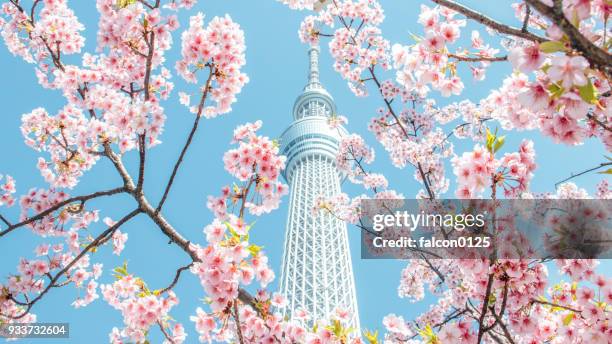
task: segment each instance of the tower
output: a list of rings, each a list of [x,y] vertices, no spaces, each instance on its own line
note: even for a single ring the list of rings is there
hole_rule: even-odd
[[[357,334],[360,330],[355,288],[346,224],[327,213],[314,213],[313,209],[316,199],[321,196],[328,197],[340,193],[340,184],[341,176],[335,165],[335,157],[338,150],[340,137],[347,132],[342,127],[332,128],[328,125],[328,118],[336,113],[336,106],[331,96],[323,87],[319,80],[319,70],[318,66],[319,48],[315,46],[309,50],[309,70],[308,81],[301,94],[296,100],[293,109],[293,123],[284,132],[281,137],[281,151],[287,158],[284,176],[290,186],[290,200],[284,247],[281,283],[281,291],[288,301],[285,315],[289,316],[299,309],[307,311],[313,320],[328,319],[338,306],[351,312],[350,327],[354,328]]]

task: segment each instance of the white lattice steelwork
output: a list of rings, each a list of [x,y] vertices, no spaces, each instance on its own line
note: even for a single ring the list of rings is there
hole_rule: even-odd
[[[287,166],[283,174],[290,185],[290,201],[282,268],[281,291],[287,298],[289,303],[286,309],[286,315],[291,316],[296,310],[303,309],[311,315],[311,319],[329,319],[330,315],[338,307],[348,310],[353,315],[348,324],[359,332],[359,321],[354,280],[347,233],[346,224],[327,214],[315,214],[312,210],[316,199],[321,196],[331,196],[340,193],[340,176],[335,165],[335,157],[338,147],[341,132],[345,133],[343,128],[333,129],[327,124],[327,120],[336,110],[333,98],[322,86],[319,80],[318,63],[318,48],[313,48],[309,51],[310,61],[310,69],[308,82],[302,94],[297,98],[293,111],[294,121],[281,137],[281,150],[287,157]]]

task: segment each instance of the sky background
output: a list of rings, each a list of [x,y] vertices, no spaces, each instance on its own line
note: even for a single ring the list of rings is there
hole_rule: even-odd
[[[193,10],[181,12],[181,28],[174,33],[175,46],[167,56],[167,66],[171,71],[180,53],[180,34],[188,24],[187,17],[200,11],[206,14],[207,23],[213,16],[228,13],[245,30],[247,49],[245,71],[250,77],[231,113],[212,120],[204,120],[185,160],[165,207],[164,215],[172,225],[191,241],[203,243],[202,228],[213,219],[205,204],[207,195],[218,194],[221,187],[235,181],[223,170],[222,155],[229,147],[233,129],[240,124],[261,119],[264,125],[260,132],[276,139],[291,122],[291,108],[306,81],[307,69],[307,47],[298,40],[297,31],[305,12],[293,11],[274,0],[201,0]],[[0,174],[8,174],[16,178],[19,195],[32,187],[47,187],[35,166],[38,154],[25,145],[19,129],[21,115],[44,106],[52,115],[66,103],[59,92],[46,90],[38,85],[31,65],[11,55],[3,45],[0,51],[0,117],[0,146],[4,152],[0,164]],[[113,255],[109,246],[98,251],[92,258],[104,264],[103,284],[113,281],[110,270],[128,260],[130,272],[144,279],[152,290],[170,284],[177,268],[189,263],[188,256],[168,241],[153,223],[142,215],[121,228],[130,235],[126,248],[120,257]],[[349,227],[352,254],[362,329],[380,329],[382,316],[393,312],[411,320],[432,304],[431,296],[415,304],[398,298],[397,289],[400,273],[406,263],[392,260],[360,260],[358,228]],[[386,174],[392,187],[410,199],[419,189],[411,168],[398,170],[390,164],[386,153],[367,130],[367,123],[382,104],[379,97],[356,98],[333,68],[325,42],[321,54],[321,80],[336,100],[339,113],[349,118],[348,130],[362,135],[376,150],[378,157],[371,170]],[[41,322],[70,322],[71,340],[33,340],[29,342],[105,343],[113,326],[122,327],[122,316],[101,299],[85,308],[75,309],[69,304],[82,292],[72,287],[52,289],[33,309]],[[536,192],[554,191],[554,184],[575,172],[594,166],[603,161],[605,150],[599,142],[591,141],[576,147],[560,146],[534,132],[508,132],[504,151],[514,151],[523,137],[534,139],[538,165],[531,189]],[[145,186],[146,194],[155,203],[159,197],[192,123],[192,115],[178,103],[178,91],[194,92],[194,88],[174,76],[175,90],[170,100],[164,103],[168,119],[161,139],[164,143],[149,151]],[[274,291],[278,286],[288,200],[285,196],[280,208],[271,214],[258,218],[250,240],[263,246],[278,277],[269,289]],[[384,36],[393,43],[411,44],[410,32],[421,34],[422,30],[417,21],[421,1],[402,1],[382,0],[387,18],[382,26]],[[19,229],[0,240],[0,279],[15,271],[19,257],[33,257],[33,250],[41,240],[26,229]],[[189,343],[198,341],[193,325],[188,319],[202,303],[203,292],[196,277],[184,272],[175,290],[181,301],[170,314],[185,325]],[[441,105],[467,98],[474,101],[487,96],[489,89],[500,87],[502,78],[510,72],[508,64],[490,68],[485,81],[477,83],[467,76],[463,79],[466,87],[461,97],[443,99],[436,97]],[[72,194],[82,194],[119,186],[121,181],[108,162],[101,160],[81,181]],[[98,14],[93,0],[71,0],[70,4],[85,27],[86,51],[94,53]],[[133,209],[134,205],[127,197],[88,201],[88,207],[101,208],[101,218],[108,216],[116,220]],[[500,20],[517,26],[509,1],[461,1]],[[601,175],[589,174],[574,181],[592,193]],[[134,174],[136,164],[135,151],[124,158]],[[456,142],[456,153],[471,149],[472,142]],[[1,209],[3,215],[16,220],[18,208]],[[360,188],[345,184],[343,189],[352,195],[361,194]],[[159,330],[154,329],[151,336],[151,343],[160,342]],[[471,24],[463,32],[462,39],[469,39],[470,30],[479,26]],[[98,233],[105,225],[100,222],[91,227],[92,233]],[[481,28],[481,35],[486,39],[490,38]],[[610,264],[606,263],[602,267],[609,271]],[[557,279],[551,266],[551,278]]]

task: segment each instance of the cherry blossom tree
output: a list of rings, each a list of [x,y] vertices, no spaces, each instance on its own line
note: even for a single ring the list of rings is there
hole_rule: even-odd
[[[71,304],[83,308],[100,297],[123,316],[124,324],[109,333],[110,343],[145,342],[151,330],[159,330],[168,344],[186,342],[185,326],[171,317],[172,308],[180,302],[173,289],[187,270],[197,276],[210,302],[194,307],[191,319],[201,342],[220,341],[250,343],[607,343],[612,334],[610,326],[612,279],[596,271],[597,260],[560,259],[549,265],[544,259],[411,259],[400,277],[399,296],[414,301],[424,298],[426,286],[438,299],[429,311],[410,320],[392,313],[381,320],[388,332],[380,337],[374,332],[355,333],[345,325],[348,316],[341,308],[314,328],[306,326],[307,312],[299,312],[290,320],[282,318],[283,296],[265,289],[275,276],[261,247],[249,241],[252,219],[275,210],[288,189],[279,177],[286,161],[274,140],[257,134],[263,123],[256,121],[237,127],[229,140],[236,146],[222,156],[225,169],[235,180],[206,202],[215,219],[204,228],[201,243],[191,243],[164,216],[164,206],[201,120],[227,114],[249,78],[241,71],[246,62],[244,32],[229,16],[208,18],[195,12],[181,36],[181,59],[173,66],[166,66],[165,54],[172,48],[172,33],[179,28],[177,11],[190,11],[197,0],[96,0],[99,16],[96,53],[84,52],[83,25],[65,0],[3,1],[0,31],[10,53],[34,65],[40,86],[63,94],[66,104],[55,115],[40,107],[22,116],[21,130],[27,145],[41,153],[36,166],[49,186],[17,195],[15,178],[3,175],[0,200],[1,207],[19,206],[21,214],[17,220],[1,215],[0,240],[8,240],[12,232],[27,230],[45,239],[32,257],[22,258],[14,272],[0,282],[0,322],[36,322],[35,306],[59,287],[84,290]],[[374,93],[382,107],[369,122],[369,128],[396,168],[409,168],[421,187],[415,198],[434,200],[449,194],[450,178],[457,180],[456,198],[567,199],[610,198],[608,181],[601,181],[594,196],[565,179],[553,194],[533,195],[529,186],[537,167],[536,148],[529,139],[502,155],[505,139],[488,128],[496,123],[506,130],[537,131],[563,145],[576,145],[588,140],[600,140],[608,151],[612,146],[610,81],[612,65],[608,21],[612,8],[608,0],[526,0],[512,4],[522,27],[509,26],[451,0],[433,0],[420,8],[419,22],[423,31],[395,44],[386,39],[379,25],[384,21],[384,10],[377,0],[281,0],[292,9],[308,11],[299,30],[299,38],[307,44],[328,44],[335,69],[358,98]],[[94,254],[108,246],[118,256],[130,242],[122,226],[137,216],[150,218],[158,229],[191,259],[191,263],[178,269],[168,285],[154,288],[123,265],[106,272]],[[327,211],[348,222],[359,224],[361,198],[402,199],[382,174],[369,171],[368,164],[375,159],[372,147],[356,133],[342,139],[336,163],[352,182],[363,186],[368,194],[351,198],[345,194],[313,204],[314,211]],[[158,200],[152,200],[144,191],[148,152],[159,144],[166,120],[163,104],[173,96],[172,69],[194,88],[180,91],[175,96],[194,121]],[[510,64],[516,71],[506,77],[501,87],[476,104],[466,100],[439,107],[431,95],[460,96],[464,88],[460,69],[468,70],[475,80],[485,79],[487,69],[498,63]],[[77,196],[73,191],[83,175],[101,161],[109,161],[122,182],[118,187]],[[117,219],[102,217],[105,209],[92,209],[88,201],[121,196],[130,197],[136,206]],[[457,47],[467,21],[477,22],[489,33],[470,32],[470,48]],[[556,266],[567,280],[553,286],[548,282],[548,269]],[[473,150],[456,153],[452,140],[474,140]],[[122,159],[127,153],[138,156],[137,171],[131,171]],[[97,280],[104,273],[113,273],[114,283],[100,285]],[[328,124],[333,127],[348,122],[346,117],[333,115]],[[67,55],[80,58],[78,65],[67,62]],[[247,293],[246,286],[257,286],[259,293]],[[611,164],[604,162],[585,174]]]
[[[326,41],[336,69],[356,96],[364,97],[374,93],[383,105],[368,127],[397,168],[413,167],[415,180],[423,186],[416,198],[433,200],[444,196],[450,185],[444,162],[450,160],[457,185],[456,198],[533,198],[582,199],[592,197],[569,181],[576,176],[609,166],[608,161],[559,182],[556,193],[537,195],[530,192],[529,185],[536,167],[535,148],[530,140],[523,141],[517,152],[500,155],[505,139],[489,130],[488,125],[497,121],[504,130],[537,130],[560,144],[577,145],[589,139],[599,140],[610,151],[610,41],[607,23],[612,7],[606,1],[530,0],[513,4],[520,28],[504,24],[454,1],[432,0],[431,6],[421,5],[418,22],[423,31],[406,38],[410,43],[392,43],[384,37],[380,25],[385,17],[379,1],[301,0],[281,0],[292,9],[315,11],[306,16],[299,31],[300,40],[309,44],[321,44]],[[605,296],[610,287],[610,278],[595,272],[597,260],[559,259],[554,263],[569,280],[556,285],[548,285],[548,269],[553,267],[542,259],[431,259],[416,253],[400,277],[399,296],[415,301],[423,299],[426,287],[439,298],[429,311],[409,321],[392,313],[382,321],[387,329],[384,342],[403,343],[591,343],[607,343],[610,337],[608,300]],[[370,172],[365,165],[374,160],[373,151],[360,136],[353,134],[343,139],[336,163],[352,182],[363,185],[371,194],[351,198],[347,195],[319,200],[315,207],[361,227],[361,198],[392,199],[401,197],[381,174]],[[502,87],[477,103],[465,100],[438,107],[432,97],[436,93],[443,97],[462,94],[464,85],[460,71],[465,66],[476,81],[484,79],[488,68],[495,63],[509,63],[515,71],[505,79]],[[483,34],[475,30],[470,33],[471,47],[458,47],[458,40],[468,20],[483,25],[492,41],[486,42]],[[451,138],[474,140],[476,144],[472,151],[455,154]],[[607,181],[602,180],[594,197],[608,199],[610,194]],[[378,342],[376,334],[366,332],[365,339],[373,343]],[[347,118],[330,120],[332,127]],[[455,127],[448,135],[442,130],[449,126]]]

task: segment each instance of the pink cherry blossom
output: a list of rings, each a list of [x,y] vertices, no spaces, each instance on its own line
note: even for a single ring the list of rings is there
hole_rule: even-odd
[[[120,255],[123,250],[125,246],[125,242],[126,242],[128,238],[128,234],[127,233],[123,233],[119,230],[115,231],[112,237],[113,245],[113,253],[117,255]]]
[[[0,184],[0,189],[2,193],[0,196],[0,206],[6,205],[8,208],[14,205],[15,200],[12,194],[16,193],[15,184],[15,180],[10,176],[6,174],[4,182],[1,186]],[[0,174],[0,180],[4,177]]]
[[[204,93],[210,92],[212,99],[216,105],[196,108],[196,112],[209,118],[231,111],[231,104],[236,101],[236,96],[248,81],[248,77],[239,70],[245,65],[244,50],[245,52],[244,34],[239,25],[232,21],[229,16],[213,18],[205,29],[204,26],[204,15],[200,13],[190,18],[189,29],[182,33],[182,59],[176,63],[177,71],[187,82],[198,83],[198,71],[205,70],[205,81],[202,85]],[[181,102],[185,105],[189,103],[188,99],[185,94],[181,94]]]
[[[524,73],[528,73],[533,71],[539,68],[543,63],[546,57],[540,50],[539,44],[535,44],[525,47],[517,47],[513,49],[510,53],[508,57],[514,68],[519,70]]]
[[[587,79],[584,73],[584,70],[589,67],[587,60],[581,56],[567,57],[569,56],[557,56],[552,61],[552,65],[548,71],[548,74],[551,80],[561,82],[561,85],[567,89],[571,88],[573,86],[582,86],[587,83]]]

